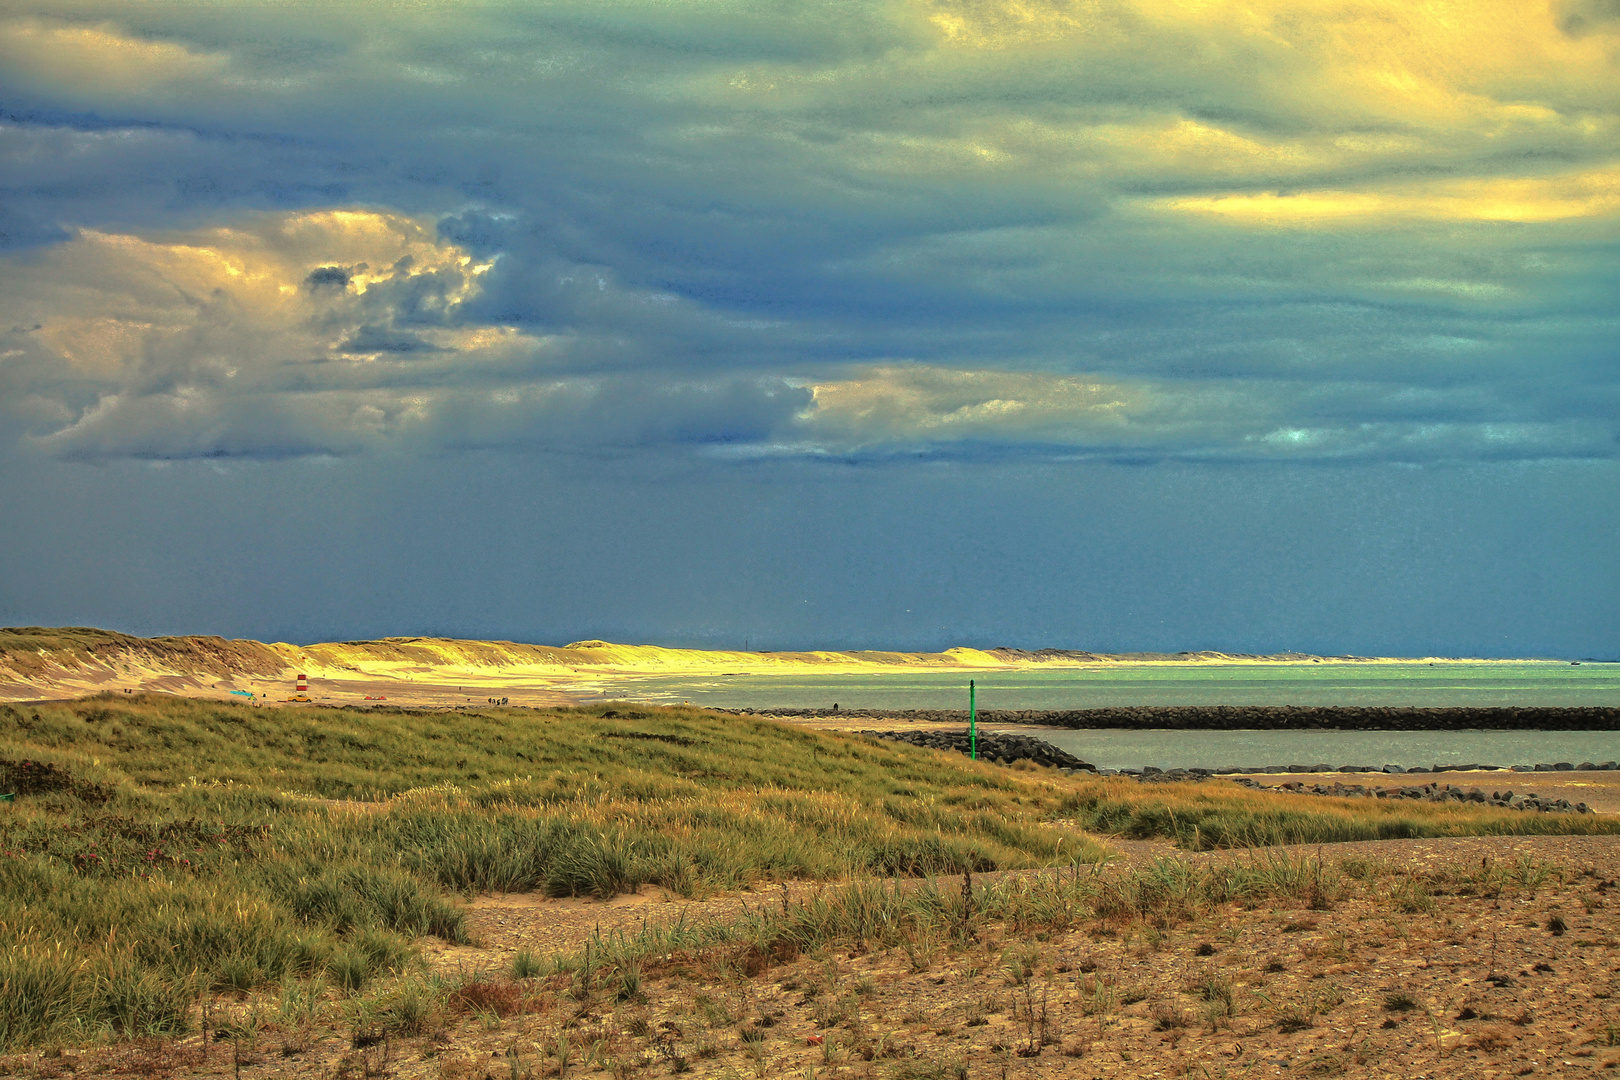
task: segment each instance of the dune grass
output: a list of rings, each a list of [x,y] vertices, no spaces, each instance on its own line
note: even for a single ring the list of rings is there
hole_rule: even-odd
[[[1195,850],[1469,835],[1606,835],[1620,833],[1620,819],[1610,816],[1506,810],[1463,802],[1434,803],[1366,798],[1337,798],[1281,792],[1261,792],[1224,784],[1144,784],[1118,777],[1083,780],[1061,797],[1056,815],[1092,832],[1129,839],[1169,839],[1184,849]]]
[[[191,1022],[199,995],[315,980],[348,992],[412,965],[414,938],[468,939],[456,895],[489,889],[607,897],[652,882],[687,896],[787,879],[930,877],[1013,868],[1094,865],[1106,852],[1086,831],[1171,838],[1189,847],[1488,832],[1620,832],[1611,819],[1257,793],[1217,784],[1140,786],[1126,780],[1069,779],[1048,770],[996,767],[921,748],[687,708],[504,709],[448,712],[265,707],[160,696],[104,696],[66,703],[0,707],[0,790],[21,793],[0,807],[0,1050],[52,1041],[180,1032]]]
[[[1104,849],[1084,836],[1042,822],[1058,795],[1054,782],[903,748],[692,710],[506,710],[455,713],[280,709],[152,696],[0,708],[0,789],[25,792],[0,808],[0,1049],[57,1039],[181,1031],[198,995],[315,976],[349,991],[410,962],[410,939],[426,934],[467,940],[453,892],[516,890],[607,896],[653,882],[688,896],[775,879],[937,874],[1095,861]]]
[[[1333,859],[1314,854],[1260,849],[1244,857],[1197,863],[1167,857],[1113,870],[1098,865],[988,878],[927,879],[921,882],[861,881],[775,904],[760,904],[724,921],[645,923],[634,932],[595,933],[583,948],[553,956],[543,965],[529,958],[517,978],[564,976],[575,998],[586,1001],[595,988],[612,987],[619,973],[633,971],[640,975],[698,960],[751,973],[807,955],[824,955],[827,949],[900,949],[916,971],[926,970],[940,951],[958,951],[983,937],[1008,944],[1004,960],[1049,933],[1085,927],[1109,937],[1133,929],[1148,938],[1222,912],[1271,907],[1281,902],[1324,912],[1358,896],[1399,916],[1435,909],[1435,895],[1532,898],[1547,883],[1562,880],[1567,871],[1533,858],[1405,869],[1363,856]],[[1016,966],[1008,964],[1008,983],[1021,983]]]
[[[599,966],[595,974],[720,945],[742,945],[736,960],[744,965],[766,966],[833,947],[925,949],[965,945],[993,924],[1015,941],[1037,932],[1065,930],[1082,925],[1143,923],[1161,928],[1176,926],[1228,903],[1256,904],[1281,897],[1310,898],[1329,906],[1344,893],[1345,878],[1338,865],[1315,857],[1268,853],[1250,860],[1199,866],[1165,858],[1118,873],[1102,874],[1100,866],[1078,867],[1029,876],[931,878],[915,883],[867,880],[777,905],[759,905],[726,922],[645,924],[635,934],[595,934],[585,949],[554,957],[547,971],[580,974],[590,965]]]

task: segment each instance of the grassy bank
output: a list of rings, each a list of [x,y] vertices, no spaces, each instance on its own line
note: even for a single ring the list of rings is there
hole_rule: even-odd
[[[426,934],[466,940],[453,892],[512,889],[607,896],[653,882],[688,896],[773,879],[932,874],[1093,861],[1103,849],[1084,837],[1042,823],[1058,792],[1049,781],[910,750],[689,710],[588,710],[445,713],[280,709],[154,697],[0,709],[0,789],[22,792],[0,815],[0,1048],[103,1033],[159,1034],[183,1028],[199,994],[315,977],[350,991],[409,962],[411,938]]]
[[[1188,850],[1195,850],[1474,835],[1608,835],[1620,833],[1620,819],[1610,816],[1526,812],[1485,807],[1470,803],[1434,803],[1366,798],[1338,798],[1278,792],[1258,792],[1219,782],[1200,784],[1142,784],[1128,778],[1114,777],[1079,782],[1060,798],[1055,815],[1088,831],[1128,839],[1168,839]]]
[[[0,706],[0,790],[20,793],[0,808],[0,1049],[48,1040],[173,1033],[195,1023],[199,996],[279,985],[351,992],[412,966],[413,938],[468,939],[455,894],[485,890],[607,896],[653,882],[688,897],[775,880],[946,875],[1096,862],[1105,850],[1083,830],[1173,838],[1187,847],[1469,833],[1620,831],[1614,820],[1248,792],[1218,784],[1142,787],[1125,780],[1072,780],[1047,771],[997,768],[918,748],[693,709],[608,708],[447,712],[281,708],[122,695],[40,706]]]

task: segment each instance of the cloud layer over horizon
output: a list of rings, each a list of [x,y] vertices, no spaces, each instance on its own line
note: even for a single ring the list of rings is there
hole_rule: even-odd
[[[1429,0],[840,0],[818,4],[709,0],[388,5],[39,0],[0,17],[0,456],[6,469],[351,462],[399,470],[491,453],[582,463],[685,460],[712,476],[828,463],[870,469],[1143,467],[1472,469],[1620,463],[1620,31],[1615,0]]]

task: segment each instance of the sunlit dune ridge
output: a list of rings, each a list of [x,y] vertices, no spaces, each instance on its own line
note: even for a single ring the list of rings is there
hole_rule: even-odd
[[[320,643],[306,646],[200,636],[144,638],[87,628],[19,628],[0,631],[0,697],[11,699],[68,696],[110,688],[222,693],[290,683],[299,674],[327,682],[425,684],[502,687],[518,684],[534,689],[577,686],[594,675],[634,673],[786,673],[805,670],[836,672],[883,668],[1004,668],[1042,662],[1031,656],[958,648],[939,653],[713,651],[582,641],[560,647],[497,641],[409,638]]]
[[[765,652],[681,649],[586,640],[560,647],[434,638],[391,638],[378,641],[315,644],[301,649],[283,645],[270,646],[331,677],[342,678],[353,673],[406,680],[430,674],[435,677],[464,672],[469,676],[555,675],[575,671],[668,673],[691,672],[787,672],[804,669],[829,671],[891,666],[939,668],[1001,668],[1024,662],[975,649],[956,648],[940,653],[864,652]]]
[[[1261,657],[1214,652],[1107,655],[1080,651],[952,648],[942,652],[850,651],[773,652],[682,649],[587,640],[559,646],[417,637],[295,645],[201,636],[145,638],[89,628],[28,628],[0,629],[0,700],[70,697],[105,690],[161,691],[226,696],[235,693],[262,696],[290,693],[298,674],[348,697],[400,697],[431,702],[436,691],[446,702],[472,700],[483,690],[527,691],[525,702],[558,701],[597,689],[603,679],[620,675],[853,673],[889,670],[981,670],[1104,664],[1311,662],[1322,659],[1294,653]],[[1366,658],[1339,657],[1340,661],[1369,662]]]

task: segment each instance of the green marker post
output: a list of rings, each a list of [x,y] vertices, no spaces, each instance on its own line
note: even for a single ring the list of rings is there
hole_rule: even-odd
[[[970,680],[970,756],[972,760],[977,760],[976,743],[976,691],[975,680]]]

